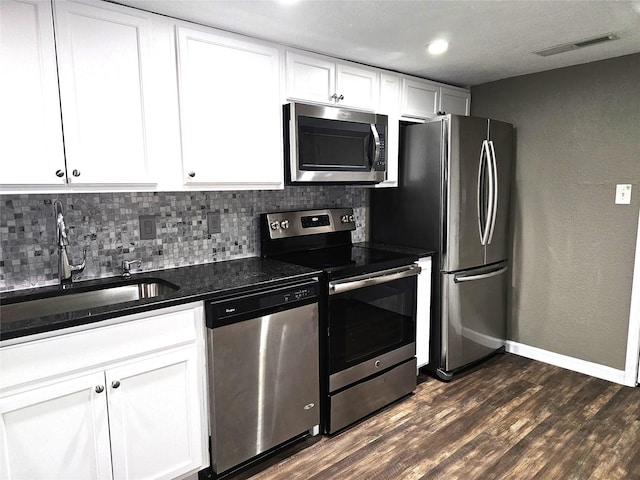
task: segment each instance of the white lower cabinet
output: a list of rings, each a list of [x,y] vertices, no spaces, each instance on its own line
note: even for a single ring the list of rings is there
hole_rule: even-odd
[[[96,392],[97,385],[104,387],[104,372],[97,372],[83,376],[60,379],[54,383],[46,382],[20,394],[3,396],[0,400],[2,455],[0,459],[0,474],[3,479],[34,479],[57,478],[112,479],[106,394]]]
[[[429,363],[429,348],[431,320],[431,297],[432,263],[432,257],[424,257],[419,259],[418,264],[422,270],[418,277],[417,296],[416,344],[417,367],[419,368]]]
[[[8,370],[7,380],[17,386],[2,381],[0,399],[0,477],[4,479],[173,479],[192,474],[208,465],[206,408],[205,401],[204,340],[202,306],[190,309],[166,312],[119,324],[3,348],[0,352],[2,371]],[[111,348],[84,349],[100,341],[100,336]],[[33,365],[13,365],[17,361],[28,357]],[[113,359],[105,364],[105,354],[111,355]],[[165,330],[174,324],[174,332]],[[156,328],[164,328],[165,332],[155,332]],[[47,365],[38,370],[37,364]]]

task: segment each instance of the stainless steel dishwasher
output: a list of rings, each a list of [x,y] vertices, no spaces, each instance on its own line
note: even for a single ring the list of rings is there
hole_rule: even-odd
[[[255,457],[301,435],[318,433],[320,420],[319,408],[318,282],[316,278],[296,284],[206,303],[209,371],[209,398],[211,437],[211,465],[215,476],[234,471]]]

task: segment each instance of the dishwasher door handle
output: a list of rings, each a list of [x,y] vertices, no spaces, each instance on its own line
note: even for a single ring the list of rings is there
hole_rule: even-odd
[[[363,275],[329,283],[329,295],[334,295],[357,289],[386,283],[407,277],[417,275],[421,272],[421,267],[415,264],[410,266],[387,270],[373,274]]]

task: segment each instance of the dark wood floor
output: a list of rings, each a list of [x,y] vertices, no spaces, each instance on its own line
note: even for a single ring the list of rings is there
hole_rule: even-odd
[[[640,479],[640,389],[622,386],[510,354],[496,356],[471,373],[448,384],[429,377],[421,377],[415,394],[338,435],[309,440],[305,448],[284,459],[275,460],[241,476],[252,480],[389,479],[554,479]]]

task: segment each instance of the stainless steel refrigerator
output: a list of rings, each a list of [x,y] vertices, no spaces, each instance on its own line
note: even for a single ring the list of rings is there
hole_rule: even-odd
[[[401,128],[398,188],[377,189],[371,193],[371,241],[419,248],[434,251],[429,369],[443,380],[449,380],[460,371],[477,363],[504,347],[506,339],[506,318],[509,257],[508,227],[510,196],[513,126],[507,123],[481,118],[452,115],[444,115],[424,124],[408,125]]]

